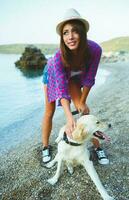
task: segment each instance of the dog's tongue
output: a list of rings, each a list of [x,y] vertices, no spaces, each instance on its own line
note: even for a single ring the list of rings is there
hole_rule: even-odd
[[[110,142],[110,137],[105,134],[104,133],[100,131],[95,131],[97,132],[93,133],[94,136],[99,138],[100,139],[107,141],[105,142]]]

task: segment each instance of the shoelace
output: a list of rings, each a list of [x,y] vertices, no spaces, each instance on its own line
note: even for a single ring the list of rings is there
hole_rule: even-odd
[[[101,150],[97,151],[97,153],[99,158],[104,157],[106,157],[104,151],[102,150]]]
[[[49,156],[49,151],[50,150],[47,149],[43,150],[43,156],[46,157],[44,156]]]

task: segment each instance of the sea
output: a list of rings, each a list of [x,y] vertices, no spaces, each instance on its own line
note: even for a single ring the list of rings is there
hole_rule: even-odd
[[[28,74],[21,71],[15,66],[15,62],[19,59],[21,55],[7,54],[0,54],[0,154],[6,153],[20,144],[24,143],[25,141],[34,137],[34,135],[37,139],[37,142],[40,142],[41,138],[41,126],[42,118],[44,110],[44,97],[42,81],[42,72],[41,75]],[[99,69],[97,73],[95,87],[100,87],[104,83],[106,79],[109,74],[109,72],[104,69]],[[58,108],[57,115],[61,115],[62,109]],[[46,55],[47,58],[51,55]]]

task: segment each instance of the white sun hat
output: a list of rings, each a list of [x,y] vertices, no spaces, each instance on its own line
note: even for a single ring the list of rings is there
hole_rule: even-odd
[[[80,14],[79,15],[78,11],[72,8],[70,9],[68,9],[64,15],[63,19],[57,24],[56,28],[56,32],[60,35],[61,35],[61,29],[65,22],[66,23],[68,21],[73,20],[77,20],[81,21],[84,25],[86,29],[86,32],[88,32],[89,28],[89,23],[86,19],[82,18]]]

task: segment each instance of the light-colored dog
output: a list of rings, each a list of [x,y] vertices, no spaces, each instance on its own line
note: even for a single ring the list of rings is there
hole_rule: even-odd
[[[58,144],[58,152],[53,160],[46,165],[47,169],[48,168],[52,167],[57,161],[57,169],[56,173],[53,178],[48,179],[48,182],[53,185],[57,182],[59,178],[61,173],[62,165],[65,163],[68,169],[68,171],[71,175],[73,172],[73,167],[75,164],[79,164],[83,165],[87,172],[90,177],[95,184],[99,192],[104,200],[113,200],[113,198],[107,194],[107,192],[103,186],[93,165],[93,162],[89,159],[90,155],[88,150],[86,147],[86,143],[93,138],[96,137],[94,133],[99,131],[99,136],[103,137],[102,132],[106,127],[105,128],[106,125],[97,119],[95,116],[91,115],[84,115],[77,120],[77,125],[75,129],[72,134],[73,139],[67,138],[66,133],[64,136],[65,126],[60,129],[59,135],[56,141]]]

